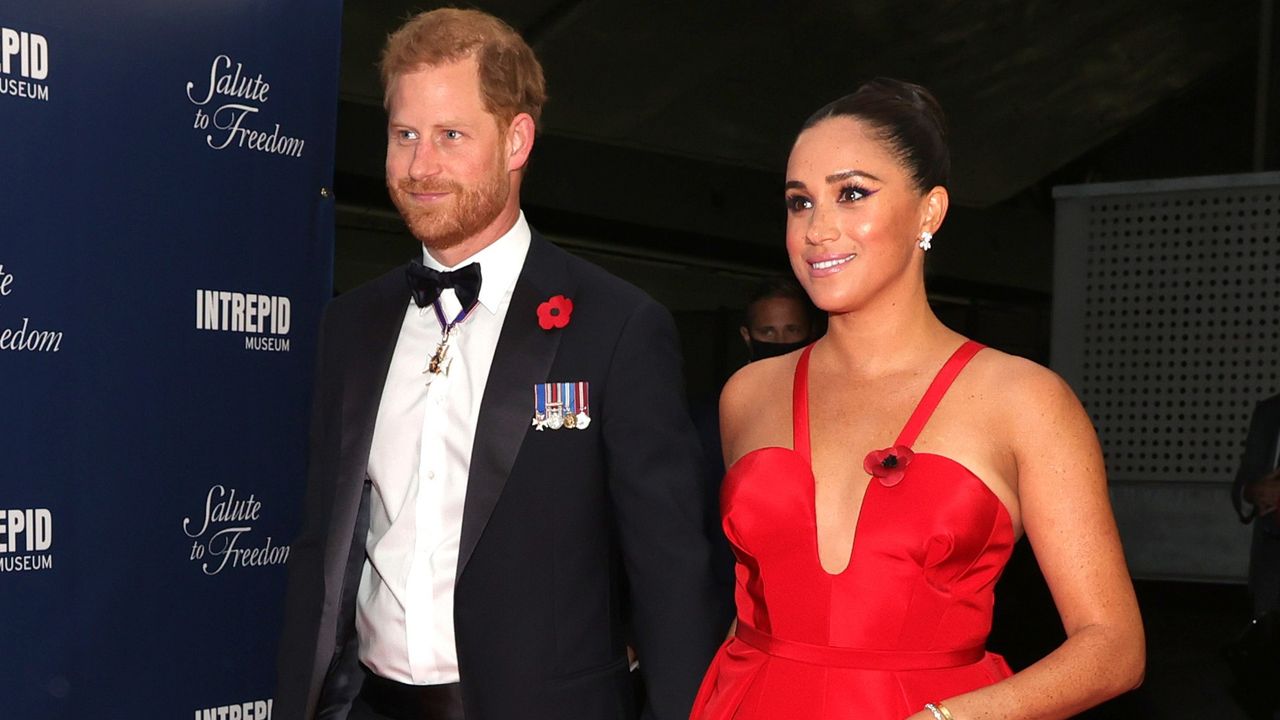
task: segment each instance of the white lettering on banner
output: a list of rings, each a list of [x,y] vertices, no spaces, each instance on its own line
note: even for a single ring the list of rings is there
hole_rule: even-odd
[[[48,87],[43,85],[31,83],[10,78],[0,78],[0,95],[8,95],[39,100],[47,102],[49,98]]]
[[[0,94],[43,101],[49,101],[49,86],[37,81],[47,80],[49,72],[49,48],[47,39],[39,34],[0,26],[0,74],[17,77],[0,77]]]
[[[280,352],[290,352],[290,342],[288,337],[263,337],[267,335],[287,336],[291,328],[291,302],[288,297],[251,293],[196,289],[196,330],[241,333],[248,334],[244,342],[244,349]]]
[[[220,68],[229,69],[231,61],[227,55],[219,55],[212,63],[210,70],[208,91],[201,100],[197,100],[191,94],[194,87],[194,82],[187,83],[187,92],[189,100],[196,105],[205,105],[211,100],[215,92],[228,98],[238,98],[263,103],[267,102],[267,94],[271,86],[264,81],[261,73],[252,79],[240,76],[243,69],[240,63],[235,64],[234,75],[220,72]]]
[[[207,88],[198,91],[195,81],[189,81],[186,86],[187,99],[197,107],[193,127],[198,130],[216,130],[205,135],[206,144],[212,149],[221,150],[234,147],[297,158],[302,157],[306,140],[281,134],[281,125],[275,122],[271,131],[252,128],[246,122],[247,117],[258,114],[267,102],[271,86],[260,73],[253,77],[245,76],[243,64],[232,60],[228,55],[220,54],[210,64]]]
[[[289,352],[290,348],[290,342],[289,338],[281,338],[259,337],[251,336],[245,338],[245,350],[256,350],[270,352]]]
[[[16,329],[8,328],[0,329],[0,350],[42,352],[59,352],[62,338],[62,332],[40,331],[29,331],[29,318],[24,317],[20,328]]]
[[[15,572],[53,569],[53,556],[49,553],[53,540],[53,522],[51,512],[46,508],[0,509],[0,572]]]
[[[228,568],[257,567],[286,564],[290,550],[289,545],[275,545],[269,535],[261,546],[249,547],[247,538],[242,544],[241,538],[253,530],[253,523],[259,521],[262,505],[252,493],[246,498],[237,499],[235,490],[216,483],[207,493],[203,513],[199,522],[185,516],[182,523],[184,534],[193,540],[190,561],[202,561],[201,568],[206,575],[216,575]]]
[[[22,317],[20,327],[3,327],[3,320],[0,318],[0,351],[59,352],[63,334],[58,331],[32,329],[30,317]],[[12,273],[6,272],[4,264],[0,262],[0,301],[13,293],[15,277]]]
[[[271,720],[273,707],[273,698],[262,700],[252,701],[236,704],[197,709],[194,714],[194,720]]]
[[[0,572],[18,572],[53,569],[53,557],[49,555],[25,555],[27,556],[8,557],[0,556]]]

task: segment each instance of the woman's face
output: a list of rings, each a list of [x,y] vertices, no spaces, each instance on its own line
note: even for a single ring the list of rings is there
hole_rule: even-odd
[[[916,245],[923,230],[935,231],[945,211],[945,190],[938,188],[923,194],[886,143],[878,139],[864,122],[848,117],[829,118],[802,132],[795,142],[788,162],[785,194],[787,213],[786,243],[792,269],[816,305],[827,312],[840,313],[862,309],[888,289],[900,286],[912,277],[912,268],[922,282],[923,251]]]

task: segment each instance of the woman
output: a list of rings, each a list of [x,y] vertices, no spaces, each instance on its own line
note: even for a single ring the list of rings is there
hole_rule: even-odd
[[[786,179],[787,247],[794,272],[816,305],[830,315],[828,334],[805,350],[747,365],[727,383],[720,405],[727,473],[722,492],[723,525],[737,556],[737,624],[705,677],[692,717],[702,720],[806,718],[816,720],[978,720],[990,718],[1065,718],[1139,685],[1144,667],[1144,632],[1109,504],[1101,452],[1089,419],[1067,385],[1052,372],[1026,360],[984,348],[947,329],[931,312],[924,289],[924,257],[947,212],[949,159],[941,110],[927,90],[899,81],[879,79],[821,109],[806,122],[791,151]],[[1048,656],[1017,674],[983,646],[990,627],[994,587],[1016,539],[1027,534],[1063,621],[1068,639]]]

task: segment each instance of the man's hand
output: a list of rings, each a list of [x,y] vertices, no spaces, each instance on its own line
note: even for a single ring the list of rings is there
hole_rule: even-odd
[[[1280,467],[1260,479],[1246,485],[1243,492],[1244,498],[1257,508],[1259,515],[1265,515],[1275,511],[1280,503]]]

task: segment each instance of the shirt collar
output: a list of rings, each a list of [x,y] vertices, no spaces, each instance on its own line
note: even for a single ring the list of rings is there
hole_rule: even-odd
[[[496,313],[503,299],[513,291],[531,243],[531,231],[521,210],[515,223],[504,235],[455,267],[446,267],[431,256],[424,246],[423,253],[423,265],[439,270],[452,270],[474,263],[481,263],[482,279],[478,301],[491,313]]]

